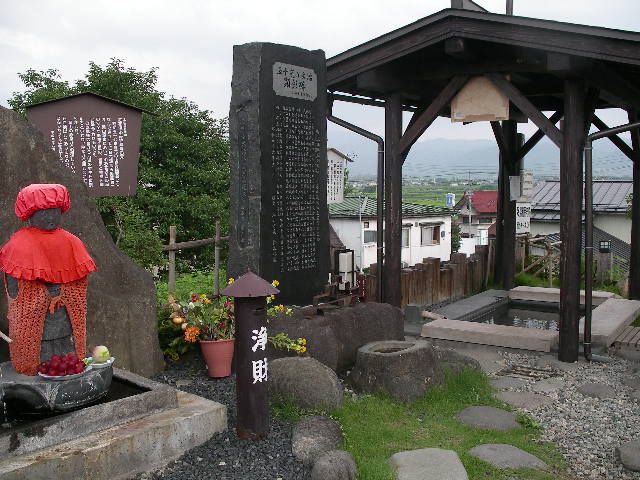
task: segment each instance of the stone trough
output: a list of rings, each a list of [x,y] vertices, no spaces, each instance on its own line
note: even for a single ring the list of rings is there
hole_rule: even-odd
[[[22,424],[0,431],[0,480],[22,479],[39,480],[55,478],[91,479],[102,478],[127,478],[139,472],[156,469],[178,457],[188,450],[203,443],[216,433],[226,429],[227,423],[226,407],[218,403],[182,392],[123,370],[114,369],[113,382],[107,396],[94,405],[52,417],[30,419]]]

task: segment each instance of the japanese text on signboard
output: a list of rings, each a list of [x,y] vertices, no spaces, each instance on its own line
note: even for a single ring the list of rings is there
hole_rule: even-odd
[[[275,62],[273,66],[273,87],[274,91],[277,95],[305,100],[313,101],[317,96],[317,74],[311,69],[279,62]]]
[[[529,233],[530,231],[531,203],[518,202],[516,205],[516,234],[520,234]]]

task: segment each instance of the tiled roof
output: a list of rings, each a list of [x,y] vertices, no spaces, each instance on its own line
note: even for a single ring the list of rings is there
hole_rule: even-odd
[[[329,204],[329,214],[331,218],[349,217],[358,218],[360,215],[364,218],[376,217],[377,209],[377,204],[376,199],[365,197],[345,197],[344,201],[339,203]],[[449,208],[428,205],[424,205],[409,203],[402,203],[402,218],[414,218],[434,216],[447,216],[451,215],[455,212]]]
[[[593,181],[593,198],[594,212],[601,213],[613,213],[626,214],[628,207],[627,198],[632,192],[632,181]],[[559,220],[559,214],[548,213],[549,218],[539,218],[540,211],[553,212],[559,212],[560,208],[560,181],[543,181],[535,185],[532,197],[532,218],[543,219],[548,221]]]
[[[479,190],[472,193],[471,202],[473,209],[480,214],[496,214],[497,212],[498,192],[494,190]],[[467,197],[466,193],[456,205],[456,208],[459,209],[467,205]]]
[[[613,264],[626,273],[629,271],[630,251],[630,245],[616,237],[594,226],[593,231],[593,240],[594,250],[597,249],[601,240],[611,240],[611,249],[613,253]],[[552,242],[560,241],[560,233],[555,233],[546,236]],[[584,248],[584,227],[582,233],[582,248]]]

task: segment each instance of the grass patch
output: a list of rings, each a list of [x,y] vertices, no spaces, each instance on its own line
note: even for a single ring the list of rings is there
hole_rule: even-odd
[[[632,326],[636,327],[640,327],[640,314],[634,321],[632,324]]]
[[[187,299],[192,292],[200,294],[203,293],[213,295],[213,272],[197,271],[193,273],[176,275],[176,293],[178,298]],[[168,291],[168,281],[158,281],[156,284],[156,289],[158,305],[162,305],[167,303]],[[221,268],[220,275],[220,289],[225,288],[227,279],[225,271]]]
[[[493,390],[484,374],[473,370],[467,370],[455,375],[447,375],[445,385],[431,390],[426,396],[412,404],[404,405],[379,396],[366,395],[354,400],[347,397],[342,408],[331,414],[341,424],[345,435],[345,449],[351,453],[358,465],[360,480],[393,480],[393,474],[388,462],[391,455],[400,451],[431,447],[449,449],[458,452],[471,480],[507,480],[515,474],[522,480],[541,480],[568,479],[562,458],[553,444],[539,441],[540,429],[529,417],[519,417],[523,428],[507,432],[474,429],[461,424],[454,418],[457,413],[468,406],[481,405],[504,407],[502,403],[492,398]],[[468,454],[469,449],[484,443],[503,443],[510,444],[536,455],[552,467],[550,472],[498,470]],[[275,415],[294,421],[300,418],[301,412],[289,404],[276,407]]]
[[[549,287],[548,278],[542,278],[538,276],[528,273],[524,273],[520,272],[514,277],[514,281],[517,286],[543,287],[545,288]],[[558,278],[553,278],[553,287],[559,287],[560,283]]]

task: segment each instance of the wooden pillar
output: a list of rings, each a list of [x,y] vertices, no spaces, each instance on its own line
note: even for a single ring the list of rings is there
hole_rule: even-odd
[[[510,182],[510,176],[519,175],[520,165],[520,161],[516,159],[516,151],[521,142],[518,142],[517,123],[512,120],[503,122],[502,128],[508,152],[508,157],[503,162],[503,186],[501,199],[503,203],[503,223],[502,234],[503,236],[501,252],[502,259],[501,263],[502,269],[502,273],[501,282],[504,289],[508,290],[514,287],[515,265],[516,260],[515,256],[516,244],[515,238],[516,226],[516,201],[511,201]]]
[[[399,95],[393,94],[388,97],[385,103],[385,238],[384,291],[385,302],[400,308],[401,300],[401,244],[402,214],[401,210],[402,192],[402,158],[400,154],[399,145],[402,134],[402,105]]]
[[[640,300],[640,133],[637,129],[631,132],[632,145],[634,157],[633,166],[633,180],[632,201],[631,205],[632,211],[631,240],[630,266],[629,277],[629,299]],[[640,117],[637,112],[629,111],[629,122],[637,121]]]
[[[578,360],[580,304],[580,282],[583,176],[583,149],[586,135],[585,130],[585,89],[583,81],[578,79],[565,79],[563,139],[560,156],[560,237],[562,244],[560,271],[561,284],[560,293],[559,361],[574,362]]]
[[[504,181],[507,157],[500,152],[499,157],[498,186],[497,204],[496,227],[496,236],[494,244],[493,256],[493,282],[495,286],[502,281],[503,275],[502,257],[501,253],[503,249],[503,232],[504,228],[503,226],[505,205],[504,198],[505,185]]]

